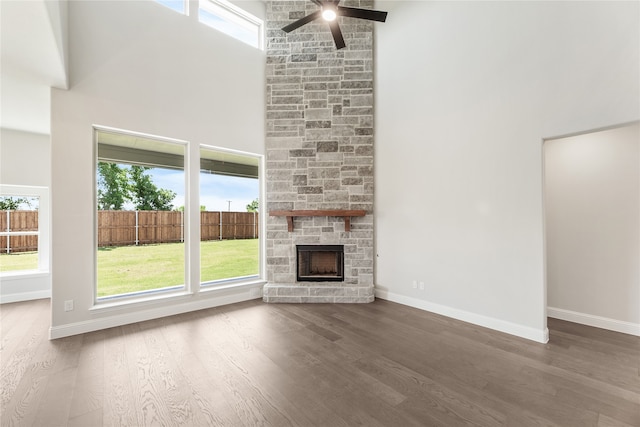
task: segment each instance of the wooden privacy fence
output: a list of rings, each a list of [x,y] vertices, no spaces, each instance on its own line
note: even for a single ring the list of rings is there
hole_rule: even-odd
[[[122,246],[177,242],[184,242],[184,213],[177,211],[98,211],[98,246]],[[201,241],[217,240],[248,239],[258,238],[258,214],[249,212],[200,212]],[[24,252],[37,250],[38,211],[0,211],[0,253]]]
[[[26,252],[38,250],[38,211],[12,210],[0,211],[0,253]]]
[[[177,211],[98,211],[98,246],[121,246],[176,242],[184,242],[184,213]],[[200,212],[201,230],[201,241],[240,239],[250,239],[258,237],[258,214],[249,212]]]

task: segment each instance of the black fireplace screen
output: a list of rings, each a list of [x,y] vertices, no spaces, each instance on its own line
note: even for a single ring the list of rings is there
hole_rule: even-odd
[[[297,281],[344,281],[344,245],[297,245]]]

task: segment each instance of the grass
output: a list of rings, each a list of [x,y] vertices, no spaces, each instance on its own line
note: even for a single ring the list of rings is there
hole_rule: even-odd
[[[184,284],[184,243],[168,243],[152,245],[98,248],[98,297],[170,287]],[[230,240],[201,242],[201,282],[259,274],[258,252],[258,239],[247,239],[245,240]]]
[[[21,253],[3,254],[0,255],[0,272],[4,272],[20,270],[36,270],[38,267],[38,261],[37,252],[19,252]]]
[[[168,243],[153,245],[98,248],[98,297],[170,287],[184,284],[184,243]],[[253,275],[257,275],[259,271],[258,252],[258,239],[247,239],[245,240],[230,240],[201,242],[201,282]],[[37,268],[37,253],[0,255],[1,272],[22,269],[24,265],[35,265],[27,268]]]

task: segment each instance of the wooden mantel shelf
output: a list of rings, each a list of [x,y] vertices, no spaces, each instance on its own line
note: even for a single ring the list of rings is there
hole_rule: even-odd
[[[277,210],[269,212],[270,216],[285,216],[287,219],[289,233],[294,231],[294,225],[293,218],[306,216],[307,217],[319,216],[338,217],[342,217],[344,220],[346,233],[350,231],[351,217],[358,217],[365,216],[366,212],[365,210]]]

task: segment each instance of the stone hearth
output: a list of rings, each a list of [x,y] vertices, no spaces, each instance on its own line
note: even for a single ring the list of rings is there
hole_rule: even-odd
[[[347,18],[339,18],[347,48],[336,50],[328,25],[320,21],[306,25],[287,35],[279,28],[318,9],[312,1],[267,1],[267,108],[266,167],[267,217],[266,230],[267,284],[264,289],[264,302],[373,302],[373,267],[374,259],[373,236],[373,26],[371,22]],[[344,282],[296,282],[296,245],[344,245]],[[365,210],[365,216],[351,218],[351,230],[346,232],[344,218],[328,216],[299,216],[294,218],[293,231],[288,231],[287,218],[280,216],[269,216],[269,211],[284,210]],[[342,6],[373,8],[373,1],[344,0]]]

